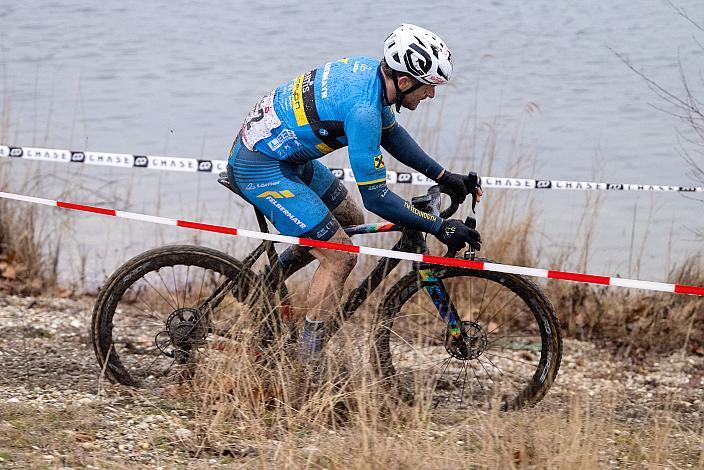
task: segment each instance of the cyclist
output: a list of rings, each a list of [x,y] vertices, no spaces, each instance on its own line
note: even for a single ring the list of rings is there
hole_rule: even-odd
[[[351,165],[365,208],[387,220],[405,227],[433,234],[449,247],[458,250],[468,244],[477,250],[480,245],[480,234],[457,219],[445,220],[418,210],[389,189],[386,183],[386,169],[380,146],[395,158],[439,184],[443,191],[462,202],[471,190],[478,201],[482,194],[481,187],[471,188],[468,177],[449,172],[423,151],[396,119],[391,106],[415,110],[422,100],[435,97],[435,87],[450,81],[453,68],[450,51],[441,38],[426,29],[410,24],[403,24],[388,36],[384,44],[384,57],[380,61],[366,57],[350,57],[331,62],[301,75],[270,92],[248,114],[233,144],[228,161],[228,178],[236,192],[260,210],[282,234],[346,244],[352,243],[341,227],[363,223],[363,214],[342,183],[317,159],[347,145]],[[290,274],[316,258],[319,266],[312,279],[306,306],[306,316],[301,345],[301,360],[316,358],[324,343],[325,323],[338,308],[345,281],[356,264],[356,255],[347,252],[312,248],[307,252],[299,247],[291,247],[280,255]]]

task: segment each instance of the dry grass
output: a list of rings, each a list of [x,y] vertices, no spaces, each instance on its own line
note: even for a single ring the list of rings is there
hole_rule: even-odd
[[[38,218],[39,209],[36,207],[4,199],[0,201],[0,291],[29,295],[39,293],[56,287],[61,237],[56,237]],[[8,186],[7,181],[9,177],[7,167],[0,171],[0,190],[5,191]]]
[[[300,370],[285,361],[268,370],[244,355],[230,355],[210,364],[192,397],[196,411],[194,434],[185,444],[195,456],[202,458],[229,456],[248,468],[324,468],[328,469],[367,468],[586,468],[630,466],[634,468],[667,466],[676,468],[695,467],[704,463],[701,431],[681,426],[665,401],[637,424],[624,423],[622,405],[618,396],[602,396],[594,401],[587,395],[574,395],[572,401],[560,409],[533,408],[508,414],[492,411],[446,409],[434,411],[424,400],[412,407],[391,399],[352,357],[335,356],[335,364],[344,363],[350,372],[347,380],[331,380],[337,373],[329,374],[324,386],[306,395]],[[245,450],[251,446],[257,447],[258,455],[248,456]]]
[[[684,353],[704,354],[704,303],[699,297],[590,286],[582,284],[553,283],[546,290],[561,318],[564,336],[596,342],[604,345],[621,355],[642,357],[648,354],[663,354],[680,350]],[[672,281],[680,283],[699,283],[704,276],[700,257],[692,257],[679,266],[671,275]]]

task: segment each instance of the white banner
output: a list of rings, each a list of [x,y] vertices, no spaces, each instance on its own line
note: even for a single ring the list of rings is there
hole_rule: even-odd
[[[33,147],[16,147],[0,145],[0,157],[15,158],[61,163],[81,163],[102,166],[141,168],[171,171],[217,173],[226,171],[227,160],[205,160],[189,158],[97,152],[69,151],[71,150]],[[594,182],[552,180],[483,176],[481,185],[486,188],[509,189],[535,189],[585,191],[634,191],[657,192],[704,192],[704,187]],[[387,184],[407,184],[425,186],[435,183],[420,173],[402,172],[387,170]],[[330,168],[335,177],[347,182],[355,182],[351,168]]]

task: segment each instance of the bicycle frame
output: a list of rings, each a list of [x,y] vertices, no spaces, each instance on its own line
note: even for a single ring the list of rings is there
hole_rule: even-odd
[[[436,307],[441,318],[448,326],[449,332],[454,339],[464,334],[461,320],[441,279],[436,276],[435,268],[431,264],[414,262],[412,269],[418,272],[420,281]],[[342,307],[341,314],[336,315],[328,327],[328,335],[334,334],[346,320],[350,318],[356,311],[390,273],[397,267],[401,260],[382,258],[358,286],[349,293]],[[281,293],[284,300],[287,294],[286,283],[286,266],[281,263],[271,241],[263,241],[243,259],[244,267],[250,269],[261,255],[266,252],[269,263],[260,275],[264,278],[264,284],[272,294]],[[394,232],[402,232],[401,237],[391,250],[418,253],[428,253],[429,251],[422,232],[407,229],[392,223],[372,223],[351,226],[343,228],[348,236],[363,234]],[[438,186],[432,186],[425,195],[412,198],[412,204],[417,208],[437,216],[447,217],[457,210],[458,204],[454,202],[444,213],[440,215],[440,190]],[[206,308],[217,299],[216,306],[234,282],[227,282],[218,288],[199,308]],[[263,215],[258,209],[254,208],[260,230],[268,233],[268,225]],[[232,191],[236,193],[222,173],[218,181]]]
[[[401,260],[384,258],[379,260],[372,270],[348,295],[343,303],[340,315],[336,316],[329,326],[328,333],[332,335],[348,320],[391,272],[399,265]],[[448,326],[450,334],[454,337],[462,335],[461,320],[441,279],[436,276],[434,265],[423,263],[414,262],[412,270],[418,272],[419,279],[438,311],[440,317]],[[397,241],[391,250],[419,253],[428,253],[429,251],[422,232],[407,230],[398,225],[387,223],[373,223],[350,226],[343,229],[350,236],[361,234],[396,232],[402,232],[401,238]],[[285,287],[285,276],[286,266],[281,263],[268,264],[260,274],[265,277],[270,293],[280,292]],[[264,252],[268,252],[272,249],[273,243],[268,241],[264,241],[245,257],[245,265],[251,266]],[[218,296],[227,291],[227,286],[223,286],[222,290],[218,289],[214,295]]]

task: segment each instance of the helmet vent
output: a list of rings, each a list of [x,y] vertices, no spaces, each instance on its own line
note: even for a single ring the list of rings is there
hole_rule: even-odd
[[[398,52],[396,52],[392,55],[393,59],[397,62],[400,62],[400,60]]]
[[[439,53],[438,49],[435,45],[431,45],[431,47],[432,51],[435,56],[435,57],[439,59]]]

